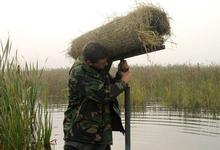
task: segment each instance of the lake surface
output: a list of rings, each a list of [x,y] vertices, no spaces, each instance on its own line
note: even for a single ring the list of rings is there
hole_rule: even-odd
[[[132,109],[135,110],[131,115],[131,149],[134,150],[220,150],[220,116],[215,116],[215,119],[212,115],[208,115],[203,113],[197,114],[192,114],[179,110],[173,110],[169,108],[162,107],[158,105],[152,104],[142,107],[136,107]],[[52,104],[50,108],[53,119],[53,129],[52,136],[51,140],[55,139],[57,144],[52,146],[52,150],[62,150],[64,142],[63,141],[63,128],[62,124],[64,116],[63,114],[66,109],[67,105],[65,104]],[[112,150],[124,150],[125,148],[124,137],[121,133],[113,132],[113,143]],[[122,110],[122,118],[124,124],[124,113]]]

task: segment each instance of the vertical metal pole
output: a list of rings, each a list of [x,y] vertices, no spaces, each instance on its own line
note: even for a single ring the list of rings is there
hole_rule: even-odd
[[[127,84],[127,86],[125,90],[125,150],[129,150],[131,149],[130,140],[131,139],[130,136],[130,88]]]

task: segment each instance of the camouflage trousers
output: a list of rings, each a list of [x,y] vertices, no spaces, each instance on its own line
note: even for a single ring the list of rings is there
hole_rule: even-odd
[[[64,149],[65,150],[111,150],[110,145],[104,144],[90,144],[86,143],[74,142],[65,142]]]

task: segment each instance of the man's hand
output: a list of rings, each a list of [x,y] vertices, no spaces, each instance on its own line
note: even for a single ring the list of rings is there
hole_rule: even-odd
[[[120,63],[118,65],[118,71],[117,75],[118,73],[121,79],[122,80],[126,83],[127,83],[131,80],[131,76],[132,76],[130,71],[129,70],[129,65],[128,65],[126,60],[120,60]]]
[[[118,65],[118,72],[127,72],[129,69],[129,65],[128,65],[126,60],[120,60],[120,63]]]
[[[128,72],[121,72],[122,78],[122,80],[126,83],[128,83],[131,79],[132,75],[130,71],[126,71]]]

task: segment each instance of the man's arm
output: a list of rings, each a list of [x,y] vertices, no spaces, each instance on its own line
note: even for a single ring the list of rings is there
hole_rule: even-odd
[[[81,94],[85,95],[83,96],[85,97],[95,101],[99,103],[108,103],[110,102],[116,97],[126,88],[127,84],[131,77],[131,76],[130,72],[126,72],[128,73],[123,74],[121,79],[115,82],[116,83],[105,82],[101,80],[96,79],[82,74],[75,75],[75,79],[76,77],[78,82],[78,87],[82,88],[84,88],[80,90],[85,92]]]

